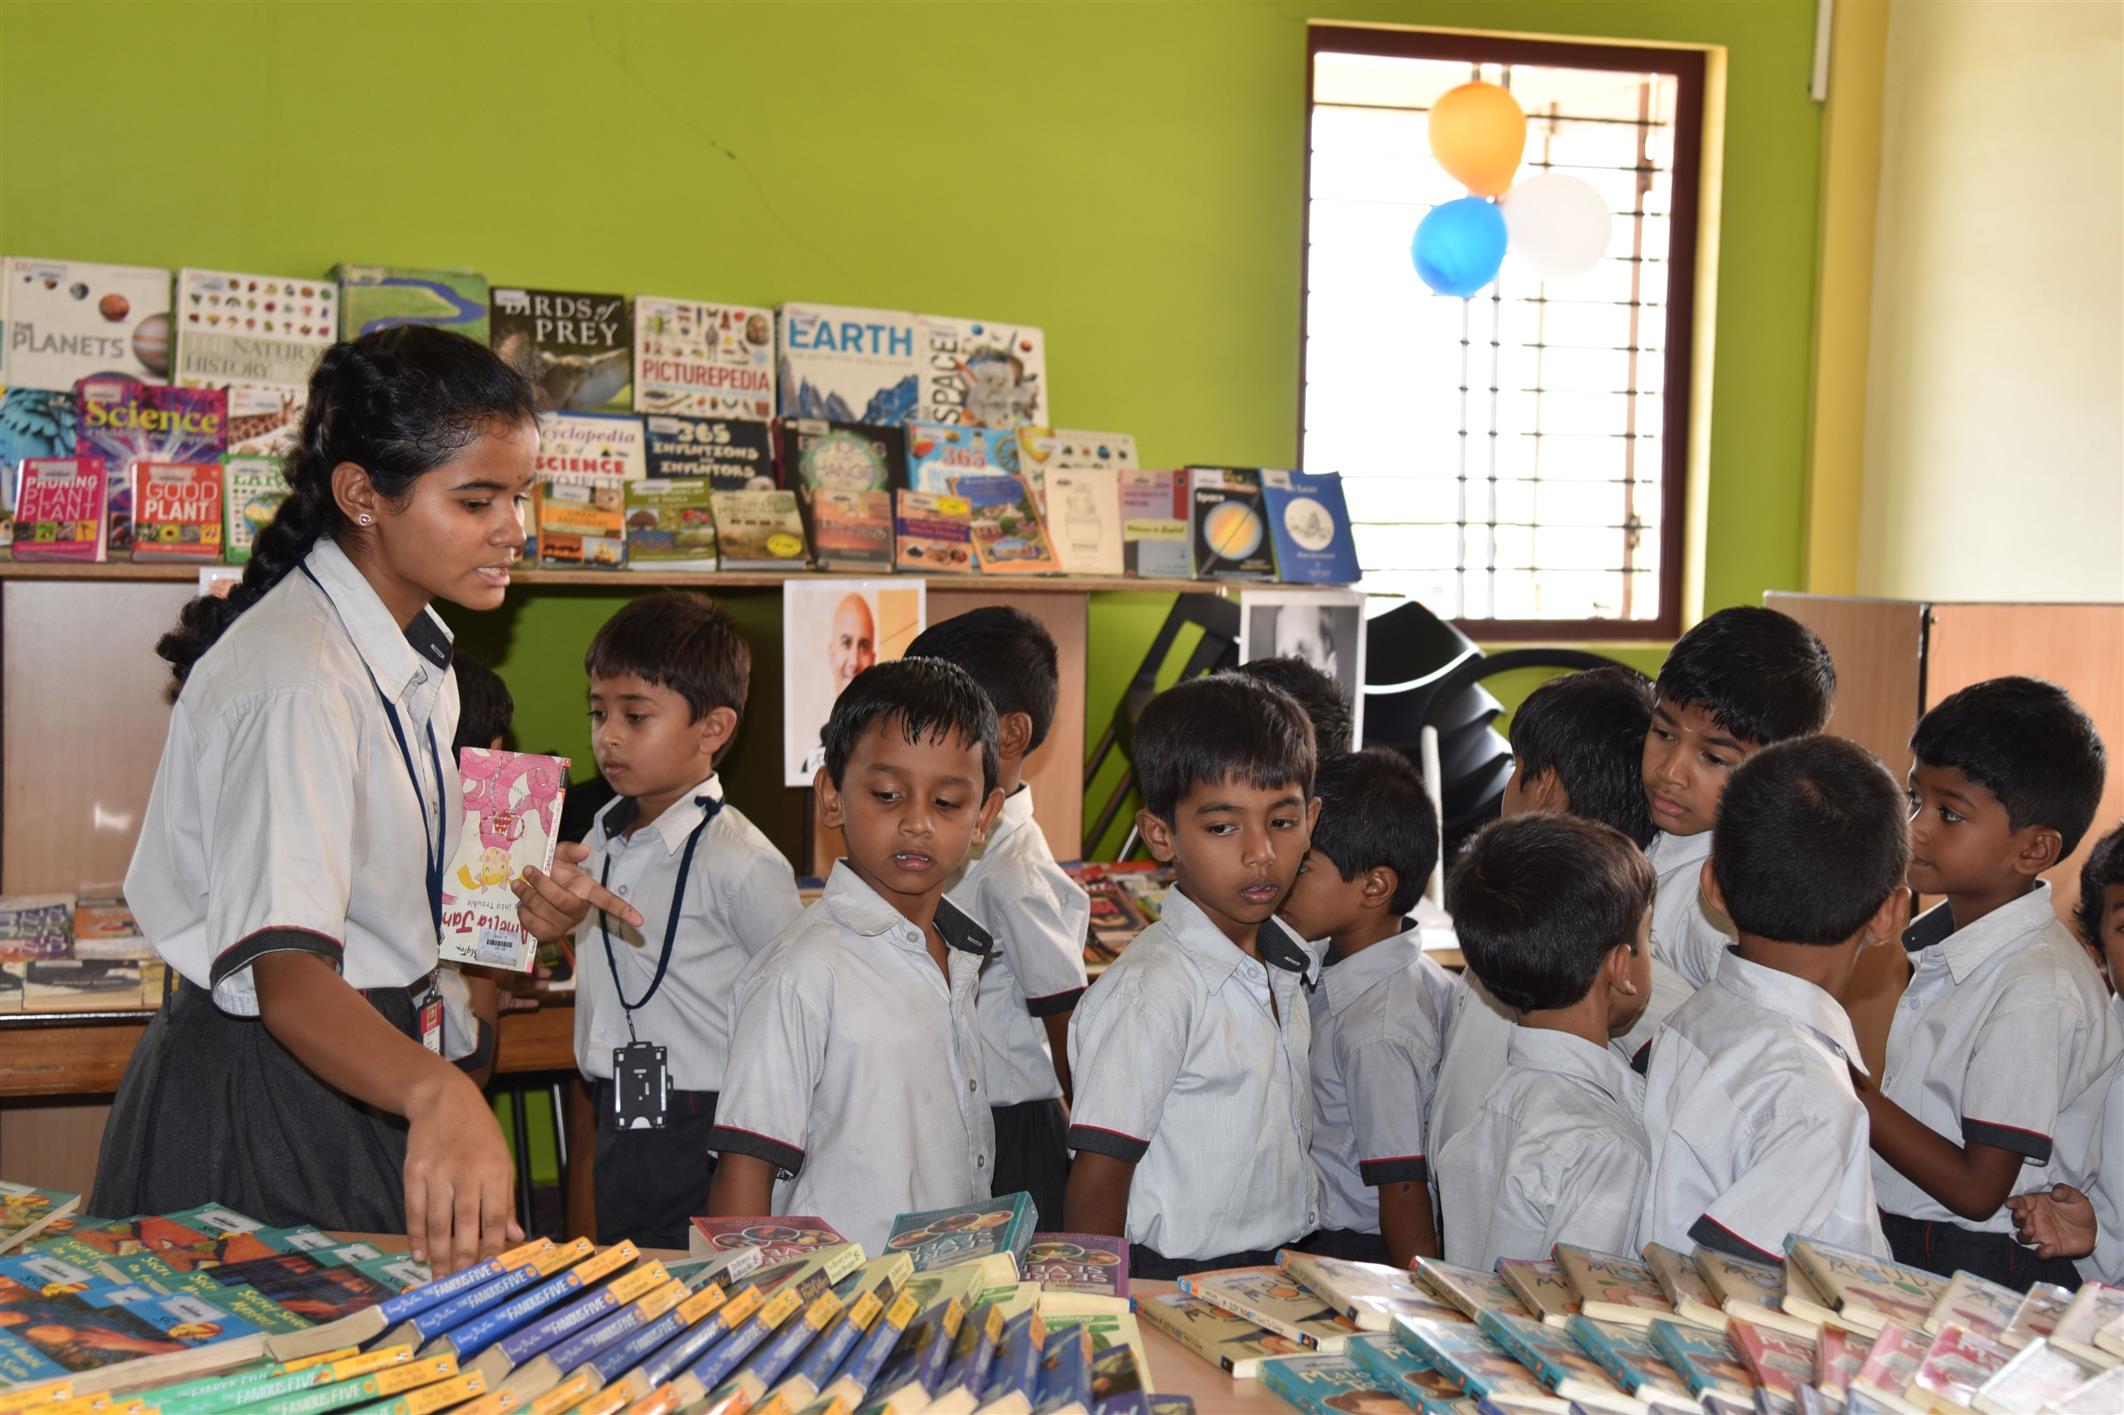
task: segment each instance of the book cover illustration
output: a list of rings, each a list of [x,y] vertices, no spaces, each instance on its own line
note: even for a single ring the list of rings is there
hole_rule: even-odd
[[[1473,1324],[1452,1324],[1419,1320],[1398,1324],[1395,1333],[1402,1343],[1458,1382],[1472,1396],[1486,1400],[1531,1401],[1536,1409],[1555,1410],[1560,1406],[1529,1369],[1509,1353],[1487,1330]]]
[[[1471,1321],[1476,1320],[1482,1310],[1491,1309],[1506,1311],[1518,1315],[1533,1315],[1513,1287],[1500,1276],[1446,1263],[1439,1259],[1419,1258],[1416,1269],[1420,1281]]]
[[[1125,571],[1120,510],[1118,473],[1110,469],[1057,469],[1047,475],[1046,519],[1056,558],[1065,574],[1119,577]]]
[[[1565,1326],[1571,1316],[1580,1313],[1580,1300],[1565,1277],[1561,1265],[1554,1261],[1500,1258],[1496,1266],[1497,1274],[1505,1280],[1531,1314],[1550,1326]]]
[[[1480,1320],[1480,1325],[1549,1390],[1566,1399],[1575,1399],[1590,1406],[1607,1406],[1622,1393],[1605,1371],[1564,1333],[1550,1324],[1489,1311]]]
[[[1818,1342],[1813,1376],[1814,1384],[1826,1395],[1837,1401],[1843,1401],[1850,1383],[1862,1366],[1873,1345],[1872,1339],[1834,1327],[1824,1327]]]
[[[223,546],[226,560],[234,566],[248,562],[256,538],[265,530],[290,492],[277,458],[233,455],[225,463],[224,523]]]
[[[822,488],[811,493],[812,551],[819,570],[838,572],[890,572],[894,566],[893,499],[889,491],[858,491]]]
[[[1338,1415],[1342,1412],[1394,1412],[1408,1409],[1399,1395],[1371,1371],[1348,1356],[1307,1355],[1266,1362],[1260,1374],[1263,1384],[1296,1410],[1308,1415]]]
[[[64,458],[76,454],[78,414],[71,390],[61,391],[11,387],[0,393],[0,470],[10,482],[21,462],[33,458]]]
[[[914,1261],[916,1271],[928,1271],[1007,1252],[1016,1263],[1031,1241],[1035,1216],[1028,1194],[1018,1193],[980,1203],[939,1210],[898,1215],[893,1222],[885,1247],[891,1252],[906,1252]]]
[[[705,478],[713,491],[773,490],[777,486],[772,428],[766,423],[727,418],[703,418],[654,414],[644,417],[646,475],[657,478]]]
[[[1245,468],[1189,468],[1191,546],[1194,577],[1272,580],[1275,576],[1273,552],[1264,517],[1259,473]]]
[[[1193,578],[1190,537],[1188,474],[1180,471],[1131,469],[1120,472],[1120,504],[1123,527],[1124,566],[1128,575],[1144,578],[1183,579]]]
[[[1833,1301],[1840,1314],[1869,1327],[1877,1327],[1885,1320],[1920,1328],[1947,1290],[1947,1279],[1904,1265],[1839,1248],[1816,1239],[1793,1239],[1788,1244],[1791,1254]]]
[[[441,955],[444,959],[528,972],[536,944],[521,928],[511,884],[527,864],[549,870],[557,843],[556,833],[567,781],[567,758],[467,747],[460,751],[460,772],[463,785],[463,818],[454,860],[446,875]]]
[[[239,454],[278,455],[288,450],[298,434],[310,375],[320,354],[339,337],[339,291],[332,282],[188,269],[178,271],[175,304],[175,371],[171,381],[182,386],[223,389],[229,396],[228,445]]]
[[[107,548],[114,557],[130,552],[132,519],[132,464],[138,461],[201,463],[220,460],[227,451],[227,396],[221,390],[149,386],[127,378],[93,378],[78,383],[74,392],[78,411],[77,451],[103,459],[109,485],[105,513],[108,524]]]
[[[2005,1348],[1949,1323],[1936,1335],[1911,1378],[1910,1391],[1929,1393],[1934,1400],[1965,1408],[1971,1407],[1977,1391],[2006,1365],[2013,1355]]]
[[[1178,1281],[1181,1290],[1326,1354],[1339,1353],[1358,1327],[1279,1267],[1241,1267],[1186,1274]]]
[[[32,460],[23,463],[15,515],[16,535],[13,549],[16,560],[102,561],[105,553],[109,477],[105,462],[98,457]]]
[[[80,1195],[4,1181],[0,1181],[0,1254],[28,1241],[47,1229],[57,1220],[75,1212],[80,1202]]]
[[[1573,1319],[1569,1330],[1573,1340],[1606,1371],[1615,1382],[1634,1397],[1647,1402],[1692,1411],[1697,1405],[1681,1376],[1658,1350],[1645,1328],[1606,1322],[1582,1316]]]
[[[954,478],[951,491],[970,502],[971,528],[977,566],[984,573],[1041,574],[1058,570],[1047,536],[1022,481],[1016,477],[979,475]]]
[[[766,421],[775,415],[774,316],[768,309],[639,296],[634,303],[635,377],[633,399],[637,412]]]
[[[2124,1316],[2124,1287],[2113,1287],[2095,1281],[2083,1284],[2056,1323],[2049,1339],[2052,1344],[2069,1353],[2100,1364],[2110,1364],[2111,1356],[2096,1345],[2096,1336],[2103,1329]]]
[[[1468,1397],[1464,1389],[1447,1373],[1438,1369],[1390,1335],[1372,1334],[1351,1338],[1344,1354],[1369,1373],[1374,1380],[1392,1390],[1402,1403],[1423,1415],[1463,1415]]]
[[[933,493],[949,492],[954,477],[977,475],[1020,475],[1021,466],[1019,441],[1011,431],[917,422],[907,429],[907,484],[915,490]]]
[[[1699,1272],[1727,1315],[1765,1321],[1771,1314],[1780,1314],[1784,1287],[1782,1271],[1779,1267],[1699,1247],[1694,1255]]]
[[[406,324],[424,324],[447,329],[485,344],[489,343],[489,286],[485,276],[473,272],[342,263],[333,268],[329,277],[340,285],[342,338],[351,339],[379,329]]]
[[[1727,1322],[1717,1299],[1688,1254],[1655,1243],[1646,1243],[1643,1256],[1663,1295],[1672,1306],[1674,1316],[1683,1321],[1722,1332]]]
[[[1010,430],[1047,421],[1045,335],[1038,327],[925,315],[916,320],[921,372],[919,407],[909,420]]]
[[[66,956],[72,949],[76,897],[64,894],[0,896],[0,961],[24,961],[31,958]]]
[[[1297,1342],[1200,1299],[1176,1292],[1143,1298],[1137,1312],[1140,1319],[1201,1358],[1229,1373],[1236,1380],[1256,1377],[1263,1360],[1303,1354],[1308,1350]]]
[[[107,376],[162,382],[170,377],[172,336],[170,316],[171,272],[164,269],[8,257],[3,264],[7,296],[7,380],[10,387],[66,392],[84,378]]]
[[[543,565],[564,568],[617,569],[627,563],[625,488],[640,484],[613,477],[539,481],[533,490],[533,532],[524,548]]]
[[[1653,1344],[1699,1399],[1716,1392],[1750,1404],[1756,1382],[1742,1361],[1739,1351],[1726,1335],[1666,1319],[1655,1319],[1650,1329]]]
[[[2036,1283],[2030,1289],[2001,1339],[2009,1348],[2020,1349],[2037,1339],[2049,1339],[2073,1300],[2074,1292],[2056,1284]]]
[[[906,432],[899,427],[859,425],[804,419],[779,424],[781,461],[784,485],[807,496],[821,489],[845,491],[886,491],[902,484],[907,452]]]
[[[717,537],[710,504],[711,484],[706,477],[652,477],[624,483],[626,562],[635,569],[714,571],[717,567]]]
[[[1656,1316],[1673,1316],[1673,1309],[1649,1267],[1645,1263],[1572,1245],[1558,1244],[1555,1258],[1562,1268],[1567,1281],[1579,1298],[1582,1312],[1588,1317],[1645,1326]]]
[[[2001,1341],[2023,1303],[2024,1295],[1966,1271],[1955,1273],[1942,1297],[1925,1319],[1921,1329],[1928,1333],[1936,1333],[1945,1325],[1954,1324],[1988,1340]]]
[[[796,494],[790,491],[711,492],[710,501],[717,530],[720,567],[725,570],[768,570],[801,569],[808,565],[808,554]]]
[[[782,417],[895,427],[911,420],[918,406],[919,365],[915,316],[909,312],[787,302],[780,307],[780,347],[778,355],[778,410]]]
[[[1025,425],[1014,430],[1018,474],[1024,478],[1043,512],[1046,506],[1045,477],[1052,470],[1129,470],[1138,467],[1136,443],[1132,434],[1055,428],[1039,425]]]
[[[21,965],[24,975],[23,1009],[56,1011],[131,1010],[143,1006],[143,965],[139,960],[59,958],[31,960]]]
[[[1278,1253],[1279,1265],[1364,1331],[1387,1332],[1396,1318],[1456,1321],[1464,1319],[1458,1310],[1433,1298],[1417,1286],[1411,1273],[1387,1265],[1347,1260],[1286,1249]]]
[[[90,1372],[140,1357],[186,1350],[185,1343],[157,1329],[149,1322],[122,1307],[100,1309],[61,1301],[33,1300],[0,1308],[0,1332],[25,1344],[37,1354],[67,1372]]]
[[[533,382],[541,410],[616,412],[632,411],[633,324],[628,302],[618,295],[495,287],[490,292],[490,328],[493,350]]]
[[[136,561],[220,561],[222,557],[222,464],[143,461],[134,463],[132,555]]]
[[[646,475],[645,439],[642,419],[629,415],[550,412],[539,415],[540,446],[533,467],[540,481],[562,481],[617,477],[632,480]]]
[[[894,523],[895,563],[899,569],[921,573],[973,573],[972,505],[963,497],[901,489],[893,493],[895,501]]]
[[[1262,469],[1261,476],[1264,514],[1271,532],[1277,577],[1285,582],[1336,585],[1354,584],[1361,576],[1347,506],[1339,475],[1332,473],[1313,474],[1277,469]]]
[[[1980,1387],[1974,1401],[1975,1409],[2009,1415],[2031,1415],[2052,1410],[2088,1383],[2088,1370],[2078,1362],[2044,1343],[2020,1351]]]
[[[753,1247],[760,1249],[762,1265],[776,1265],[795,1258],[809,1258],[818,1250],[847,1242],[831,1225],[819,1217],[786,1215],[774,1217],[693,1217],[689,1237],[690,1250],[701,1257]]]
[[[1729,1335],[1760,1387],[1789,1403],[1795,1400],[1798,1386],[1812,1382],[1818,1354],[1817,1342],[1749,1322],[1736,1320],[1729,1330]]]
[[[1125,1240],[1108,1236],[1055,1232],[1035,1233],[1021,1260],[1021,1270],[1027,1281],[1042,1283],[1050,1290],[1082,1292],[1124,1298],[1128,1293],[1128,1246]]]

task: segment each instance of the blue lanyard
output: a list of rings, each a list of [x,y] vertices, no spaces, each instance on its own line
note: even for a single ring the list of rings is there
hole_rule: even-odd
[[[722,807],[723,801],[705,794],[694,798],[694,803],[704,809],[703,818],[688,835],[680,860],[658,961],[648,988],[637,1002],[628,1002],[619,978],[605,910],[598,910],[599,930],[613,979],[615,994],[622,1007],[631,1040],[636,1039],[631,1013],[646,1006],[658,991],[669,967],[691,865],[700,837]],[[611,856],[608,851],[600,873],[600,887],[609,887]]]
[[[394,705],[383,691],[373,672],[364,661],[364,667],[391,726],[401,759],[419,808],[424,840],[424,865],[430,910],[436,937],[439,941],[443,910],[442,900],[446,865],[447,822],[439,830],[431,826],[428,806],[404,728]],[[439,797],[436,814],[439,819],[446,799],[441,761],[432,719],[426,723],[426,736]],[[307,565],[297,567],[323,592],[323,588]]]

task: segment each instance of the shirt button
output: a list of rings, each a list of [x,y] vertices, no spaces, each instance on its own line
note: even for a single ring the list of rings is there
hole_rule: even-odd
[[[968,1084],[969,1092],[978,1092],[978,1081],[973,1079],[969,1079]]]
[[[976,1156],[976,1167],[985,1169],[986,1163],[986,1156]]]
[[[617,889],[617,893],[621,896],[626,896],[629,892],[629,886],[622,885]]]

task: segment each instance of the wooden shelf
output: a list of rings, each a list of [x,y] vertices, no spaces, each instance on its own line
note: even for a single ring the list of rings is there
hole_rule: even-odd
[[[608,588],[679,587],[748,589],[776,587],[789,580],[824,581],[888,578],[882,574],[836,574],[812,571],[798,572],[748,571],[710,572],[623,570],[614,571],[526,568],[512,572],[512,582],[517,585]],[[894,578],[923,579],[939,591],[993,590],[997,592],[1079,594],[1098,592],[1196,593],[1229,594],[1246,587],[1240,582],[1089,576],[959,575],[905,576]],[[0,580],[118,582],[195,582],[200,568],[218,568],[194,564],[34,562],[0,561]],[[1307,586],[1264,585],[1268,588],[1303,589]]]

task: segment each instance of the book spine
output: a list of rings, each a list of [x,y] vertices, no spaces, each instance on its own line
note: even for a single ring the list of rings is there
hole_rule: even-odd
[[[670,1279],[661,1262],[653,1262],[503,1338],[498,1344],[513,1369],[608,1315],[662,1287]]]
[[[498,1256],[388,1299],[378,1305],[386,1326],[395,1326],[433,1308],[470,1293],[487,1283],[506,1274],[514,1266],[508,1260],[522,1253],[521,1248],[513,1253]]]
[[[708,1390],[715,1389],[785,1324],[803,1304],[796,1291],[785,1290],[760,1308],[756,1314],[736,1327],[690,1367],[687,1373]],[[772,1377],[762,1376],[762,1386],[772,1384]]]
[[[862,1338],[844,1362],[833,1371],[832,1380],[849,1380],[862,1389],[867,1390],[897,1346],[915,1312],[915,1303],[913,1297],[903,1293],[895,1299]]]

